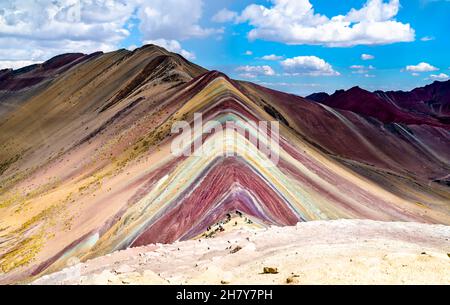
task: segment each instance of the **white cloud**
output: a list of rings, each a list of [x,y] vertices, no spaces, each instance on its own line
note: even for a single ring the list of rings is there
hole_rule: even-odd
[[[256,66],[244,65],[246,66],[241,66],[235,69],[238,72],[243,72],[239,74],[239,76],[247,78],[255,78],[262,75],[267,76],[273,76],[276,74],[274,70],[269,66],[267,65],[260,66]]]
[[[247,50],[244,54],[248,56],[254,55],[253,54],[253,52],[249,50]]]
[[[244,78],[253,79],[257,77],[257,75],[253,73],[241,73],[240,72],[239,77]]]
[[[283,56],[279,56],[274,54],[269,54],[271,55],[266,55],[261,57],[262,60],[272,61],[276,61],[284,59],[283,58]]]
[[[370,75],[368,72],[375,69],[376,68],[371,65],[367,66],[361,65],[353,65],[349,67],[349,68],[353,70],[352,73],[357,74],[365,74],[366,77],[369,77],[366,75]]]
[[[0,60],[5,60],[16,61],[20,60],[35,61],[44,61],[53,56],[64,53],[77,52],[91,53],[97,51],[111,51],[117,49],[117,45],[114,43],[98,41],[83,40],[79,41],[67,39],[59,40],[40,40],[24,39],[9,37],[0,37]]]
[[[425,62],[422,62],[416,65],[410,65],[406,66],[406,71],[415,72],[429,72],[439,70],[439,69]]]
[[[425,36],[420,39],[420,40],[424,42],[435,40],[435,38],[431,36]]]
[[[129,31],[123,27],[134,11],[134,4],[118,0],[100,0],[96,1],[84,0],[61,0],[57,1],[47,0],[34,1],[26,0],[13,0],[0,2],[0,60],[16,60],[41,61],[60,53],[69,52],[78,52],[109,51],[115,49],[119,42],[129,35]]]
[[[373,55],[367,54],[362,54],[361,57],[362,60],[371,60],[375,58]]]
[[[329,18],[324,15],[316,14],[312,5],[309,0],[271,0],[273,6],[267,7],[260,5],[252,4],[246,7],[238,18],[238,22],[248,22],[253,28],[248,34],[249,39],[260,39],[283,42],[289,44],[301,44],[324,45],[335,47],[339,47],[359,45],[374,45],[413,41],[415,37],[415,32],[410,25],[395,20],[399,7],[399,0],[391,0],[386,3],[382,0],[368,0],[361,9],[352,9],[345,15],[339,15]]]
[[[216,13],[212,18],[212,21],[219,23],[223,23],[227,22],[234,21],[238,18],[238,13],[234,11],[229,10],[225,8]]]
[[[281,64],[286,74],[291,75],[298,75],[321,76],[337,76],[341,74],[334,70],[332,66],[328,63],[322,59],[315,56],[299,56],[297,57],[291,58],[281,61]]]
[[[137,17],[141,20],[139,29],[143,35],[144,40],[157,39],[180,40],[196,37],[205,37],[215,33],[221,33],[224,29],[205,28],[198,24],[202,16],[203,0],[137,0],[141,3],[138,7]]]
[[[97,39],[101,41],[114,41],[126,37],[128,33],[123,27],[133,12],[135,5],[118,0],[99,0],[95,2],[87,0],[62,0],[58,1],[46,0],[37,1],[21,0],[13,0],[6,3],[2,1],[0,13],[0,29],[2,36],[6,36],[24,39],[44,39],[49,40],[66,39],[80,41]]]
[[[420,75],[419,73],[414,72],[410,74],[413,76],[416,77]]]
[[[0,70],[5,69],[18,69],[27,66],[32,65],[37,63],[39,62],[31,61],[20,60],[14,61],[10,61],[4,60],[6,61],[0,61]]]
[[[159,39],[155,40],[148,40],[143,42],[146,44],[152,44],[160,46],[166,49],[171,52],[178,53],[187,59],[191,60],[195,58],[195,54],[186,50],[182,48],[181,44],[178,41],[174,40]]]
[[[202,15],[203,0],[52,0],[10,0],[0,2],[0,61],[42,61],[60,53],[75,52],[90,53],[96,51],[111,51],[119,48],[121,42],[130,35],[130,28],[139,25],[143,40],[156,40],[163,39],[170,42],[196,37],[205,37],[212,34],[223,32],[222,29],[202,27],[199,23]],[[185,50],[179,49],[185,56],[192,58],[192,53]],[[175,49],[177,44],[170,43]]]
[[[436,80],[446,80],[450,78],[447,74],[443,73],[441,73],[437,75],[432,74],[431,76],[430,74],[430,78]]]

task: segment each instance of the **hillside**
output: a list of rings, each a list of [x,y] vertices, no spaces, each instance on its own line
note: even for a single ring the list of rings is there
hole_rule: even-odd
[[[377,120],[367,114],[319,103],[297,96],[268,89],[252,83],[237,81],[217,71],[209,71],[159,47],[148,45],[134,51],[120,50],[108,53],[62,55],[41,65],[0,73],[0,278],[1,284],[28,280],[63,269],[71,258],[84,261],[131,247],[188,240],[209,232],[209,228],[226,219],[228,214],[238,211],[259,228],[294,225],[303,221],[345,219],[367,219],[383,221],[403,221],[450,225],[450,219],[450,125],[430,115],[422,114],[423,119],[398,121],[396,115]],[[249,141],[250,135],[231,130],[224,136],[215,131],[201,136],[201,148],[213,152],[206,156],[176,156],[171,153],[171,144],[176,135],[170,133],[174,122],[187,121],[192,127],[195,113],[203,113],[203,122],[214,121],[226,130],[226,122],[279,121],[279,162],[274,163]],[[229,144],[225,156],[213,145],[216,140]]]

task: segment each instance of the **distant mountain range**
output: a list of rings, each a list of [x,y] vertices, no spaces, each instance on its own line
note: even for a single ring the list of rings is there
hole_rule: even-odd
[[[377,119],[384,123],[427,124],[446,128],[450,122],[450,80],[443,82],[436,81],[424,87],[418,88],[408,92],[400,91],[389,91],[385,92],[381,91],[370,92],[358,87],[354,87],[348,90],[339,90],[331,95],[323,92],[310,95],[307,98],[338,109],[348,110],[362,115],[372,117]]]

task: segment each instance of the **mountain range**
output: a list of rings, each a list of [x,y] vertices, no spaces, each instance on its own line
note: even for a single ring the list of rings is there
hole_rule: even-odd
[[[367,219],[383,221],[406,221],[450,225],[450,81],[439,82],[407,92],[370,92],[357,87],[330,95],[322,93],[304,97],[277,91],[249,82],[234,80],[219,71],[209,71],[176,54],[154,45],[147,45],[133,51],[123,50],[106,53],[60,55],[46,62],[16,70],[0,70],[0,271],[0,282],[11,283],[26,281],[62,269],[73,259],[84,261],[131,247],[187,240],[216,234],[210,227],[227,222],[235,211],[247,220],[239,227],[289,226],[303,221],[344,219]],[[175,122],[186,121],[193,126],[195,113],[202,113],[204,121],[218,121],[226,130],[226,121],[242,122],[279,121],[279,162],[270,167],[263,166],[269,161],[258,153],[258,148],[249,144],[249,135],[236,135],[236,142],[230,148],[245,147],[245,153],[230,156],[217,153],[206,157],[171,155],[172,126]],[[215,151],[211,144],[217,134],[202,135],[202,148]]]
[[[367,117],[373,117],[384,123],[424,124],[446,128],[450,119],[450,81],[441,82],[435,81],[434,83],[408,92],[402,91],[389,91],[385,92],[381,91],[370,92],[358,87],[354,87],[348,90],[339,90],[331,95],[323,92],[310,95],[307,98],[335,108],[351,111]]]

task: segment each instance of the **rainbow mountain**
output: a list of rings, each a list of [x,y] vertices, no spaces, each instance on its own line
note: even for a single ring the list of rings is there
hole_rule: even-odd
[[[439,111],[416,111],[430,105],[436,109],[434,100],[408,99],[409,103],[392,102],[394,93],[370,93],[358,88],[330,96],[317,95],[306,98],[273,90],[248,82],[234,80],[219,71],[209,71],[157,46],[147,45],[133,51],[123,50],[107,53],[60,55],[42,64],[0,72],[0,283],[12,283],[26,281],[63,268],[74,258],[83,261],[128,248],[156,243],[169,243],[212,235],[211,228],[235,214],[244,215],[246,222],[239,225],[249,227],[292,226],[299,222],[316,220],[357,219],[416,222],[450,225],[450,129],[448,113],[450,82],[436,83],[440,89]],[[229,131],[235,140],[229,147],[233,154],[224,154],[211,145],[218,136],[214,132],[201,135],[201,148],[213,152],[205,156],[171,154],[171,144],[176,136],[170,131],[174,123],[184,121],[193,126],[195,113],[202,113],[203,122],[218,121],[226,131],[226,122],[243,123],[276,120],[279,124],[279,160],[275,165],[249,141],[249,135]]]

